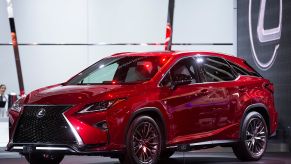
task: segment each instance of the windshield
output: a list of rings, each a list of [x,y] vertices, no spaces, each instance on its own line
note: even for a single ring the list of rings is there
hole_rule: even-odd
[[[106,84],[132,84],[141,83],[150,80],[159,70],[166,62],[168,59],[168,57],[156,56],[124,56],[122,57],[115,57],[105,58],[99,61],[88,68],[79,74],[69,81],[68,80],[67,85],[85,85]]]

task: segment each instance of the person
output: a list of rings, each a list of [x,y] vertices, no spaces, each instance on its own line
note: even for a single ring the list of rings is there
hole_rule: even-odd
[[[0,118],[7,117],[7,111],[8,101],[8,97],[9,96],[5,95],[6,88],[6,85],[2,84],[0,84]]]

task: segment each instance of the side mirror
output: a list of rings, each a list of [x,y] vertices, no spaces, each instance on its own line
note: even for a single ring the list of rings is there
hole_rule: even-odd
[[[192,77],[189,75],[181,74],[178,74],[174,75],[174,76],[172,80],[171,89],[175,89],[177,86],[190,84],[192,81]]]

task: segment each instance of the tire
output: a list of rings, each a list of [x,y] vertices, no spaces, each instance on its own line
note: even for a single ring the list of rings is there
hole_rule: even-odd
[[[126,149],[124,155],[120,157],[119,158],[120,163],[133,164],[156,164],[158,161],[162,150],[163,144],[163,135],[161,132],[160,126],[159,125],[155,120],[148,116],[140,116],[133,120],[131,124],[127,133],[126,142]]]
[[[64,156],[65,155],[53,154],[28,154],[26,155],[25,156],[26,160],[31,164],[58,164],[63,160]]]
[[[240,140],[237,144],[233,145],[233,151],[237,158],[242,161],[256,161],[261,159],[265,152],[267,147],[268,137],[268,128],[264,119],[260,113],[256,112],[250,112],[245,118],[242,125],[241,126],[240,136]]]

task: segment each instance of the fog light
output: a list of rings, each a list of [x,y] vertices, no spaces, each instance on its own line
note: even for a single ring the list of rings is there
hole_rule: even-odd
[[[107,125],[106,121],[102,121],[98,123],[97,122],[96,127],[97,127],[103,130],[107,130],[108,129],[108,125]]]

